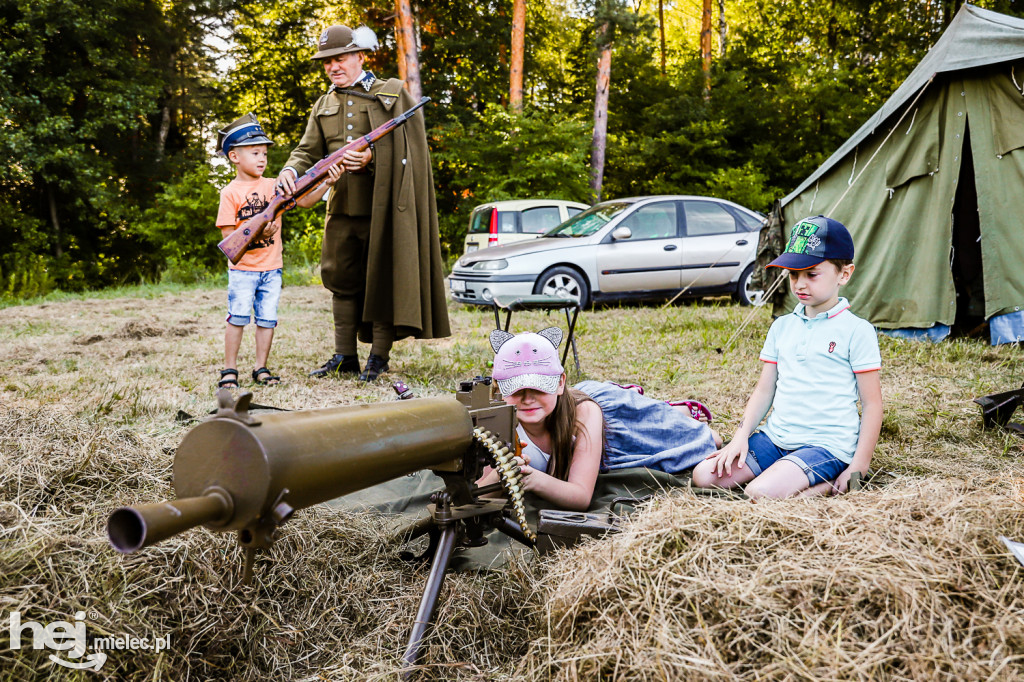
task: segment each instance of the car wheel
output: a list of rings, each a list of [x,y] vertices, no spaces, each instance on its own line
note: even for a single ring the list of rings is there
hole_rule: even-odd
[[[558,266],[543,272],[537,280],[533,290],[534,294],[552,295],[557,297],[575,299],[579,302],[581,307],[586,307],[589,302],[589,287],[583,275],[570,267]]]
[[[752,288],[752,281],[754,265],[752,262],[743,271],[737,283],[737,288],[734,297],[741,305],[747,306],[759,304],[762,298],[763,292]]]

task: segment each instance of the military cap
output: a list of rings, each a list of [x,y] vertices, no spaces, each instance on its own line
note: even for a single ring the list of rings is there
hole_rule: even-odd
[[[268,137],[260,125],[256,116],[251,112],[234,121],[225,128],[218,131],[218,139],[217,146],[220,153],[226,156],[232,148],[242,146],[265,145],[270,146],[274,144]]]
[[[376,35],[370,28],[363,26],[353,29],[343,25],[333,25],[324,30],[321,34],[318,43],[318,50],[310,59],[315,60],[320,60],[339,55],[361,51],[375,51],[379,45]]]

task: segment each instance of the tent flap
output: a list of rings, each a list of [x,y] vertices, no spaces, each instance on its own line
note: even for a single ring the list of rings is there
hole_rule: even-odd
[[[886,146],[885,185],[890,188],[897,188],[913,178],[931,174],[939,169],[940,134],[945,90],[941,90],[941,97],[930,97],[922,99],[890,138]]]

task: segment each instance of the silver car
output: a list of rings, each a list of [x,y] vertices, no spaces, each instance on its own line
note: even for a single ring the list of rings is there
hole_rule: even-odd
[[[726,200],[696,196],[653,196],[628,198],[602,202],[559,225],[539,239],[477,251],[460,257],[448,280],[455,301],[489,306],[494,297],[546,294],[577,299],[584,307],[592,302],[621,299],[671,297],[687,286],[686,297],[728,293],[749,306],[758,294],[749,288],[758,237],[763,218],[760,214]]]

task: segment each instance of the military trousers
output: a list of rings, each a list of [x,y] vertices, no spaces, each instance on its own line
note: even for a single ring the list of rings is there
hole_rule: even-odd
[[[321,275],[323,286],[333,293],[332,307],[335,329],[335,353],[347,355],[357,355],[357,332],[364,317],[363,308],[365,297],[371,220],[370,216],[329,215],[326,222],[321,258]],[[387,360],[394,339],[394,326],[389,323],[375,321],[372,326],[373,341],[371,352]]]

